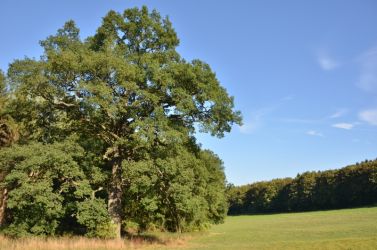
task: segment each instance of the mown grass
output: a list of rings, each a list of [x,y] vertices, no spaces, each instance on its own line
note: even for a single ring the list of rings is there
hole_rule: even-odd
[[[228,217],[225,223],[214,227],[207,233],[192,240],[189,244],[188,249],[299,249],[377,249],[377,207],[371,208],[363,208],[313,212],[266,215],[238,216]]]
[[[96,250],[119,249],[234,249],[238,250],[245,249],[359,249],[377,249],[377,207],[364,208],[298,213],[292,213],[268,215],[229,216],[224,224],[215,226],[207,232],[183,234],[156,233],[125,240],[108,240],[88,239],[80,237],[70,238],[29,239],[13,240],[0,236],[0,249],[20,250],[33,249],[43,250],[56,249],[75,249],[79,250],[90,249]]]

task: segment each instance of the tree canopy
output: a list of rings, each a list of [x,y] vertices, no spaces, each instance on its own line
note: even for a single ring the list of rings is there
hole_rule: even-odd
[[[222,221],[227,211],[225,196],[225,179],[221,160],[210,151],[203,151],[195,140],[196,128],[219,138],[231,130],[232,123],[241,123],[240,113],[234,110],[233,99],[220,84],[210,66],[201,60],[185,61],[176,50],[179,40],[168,18],[142,7],[127,9],[122,13],[111,11],[104,17],[102,23],[93,36],[81,40],[79,30],[73,21],[69,21],[53,35],[40,42],[44,52],[40,59],[25,58],[11,63],[6,77],[0,74],[0,114],[1,170],[3,221],[7,232],[14,235],[41,234],[49,235],[68,231],[101,237],[120,236],[121,232],[132,226],[142,230],[152,226],[173,231],[191,230]]]

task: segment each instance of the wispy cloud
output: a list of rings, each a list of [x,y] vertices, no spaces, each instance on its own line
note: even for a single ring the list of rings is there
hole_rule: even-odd
[[[294,98],[293,95],[287,95],[277,100],[277,102],[269,106],[258,109],[254,111],[250,117],[251,118],[245,119],[243,126],[239,126],[239,129],[240,133],[247,134],[251,134],[263,126],[267,116],[275,111],[285,104],[286,102],[290,101]]]
[[[320,67],[324,70],[329,71],[339,67],[340,65],[340,63],[334,59],[330,57],[327,53],[323,51],[319,51],[317,54],[317,61]]]
[[[246,120],[242,126],[239,126],[239,129],[240,133],[246,134],[250,134],[254,133],[257,129],[261,127],[263,122],[262,123],[264,116],[265,116],[273,110],[270,108],[261,108],[263,109],[256,110],[250,118]]]
[[[314,136],[323,137],[325,136],[321,133],[317,131],[313,130],[310,130],[306,132],[307,135]]]
[[[340,129],[351,130],[355,125],[356,124],[348,123],[335,123],[337,124],[333,124],[332,127],[338,128]]]
[[[324,116],[319,118],[314,119],[300,118],[283,118],[279,120],[280,122],[291,123],[311,124],[325,124],[329,122],[329,119],[333,119],[342,117],[348,113],[348,109],[342,108],[344,109],[339,109],[335,112],[328,116]]]
[[[371,125],[377,126],[377,109],[368,109],[370,110],[365,110],[360,112],[359,115],[360,120],[364,121]]]
[[[245,122],[242,126],[239,126],[239,131],[244,134],[250,134],[254,132],[258,127],[259,126],[258,123],[254,122],[255,121]]]
[[[297,118],[283,118],[278,120],[281,122],[288,123],[293,123],[310,124],[319,124],[323,123],[324,119],[313,119]]]
[[[365,91],[370,92],[377,92],[377,47],[374,47],[362,55],[359,60],[361,64],[361,69],[359,79],[357,83],[358,86]]]
[[[289,96],[283,96],[285,97],[281,98],[281,101],[290,101],[294,99],[294,96],[292,95],[287,95]]]
[[[329,117],[333,119],[341,117],[345,115],[348,111],[347,109],[339,109],[339,110],[329,116]]]

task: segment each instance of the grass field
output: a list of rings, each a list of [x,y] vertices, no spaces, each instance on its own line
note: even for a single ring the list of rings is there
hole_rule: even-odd
[[[286,214],[240,216],[232,216],[227,218],[224,224],[215,226],[207,232],[178,235],[163,233],[152,235],[144,239],[138,239],[122,241],[108,241],[79,238],[68,239],[62,238],[44,240],[33,239],[13,241],[0,236],[0,249],[20,249],[24,250],[29,249],[101,249],[234,249],[238,250],[245,249],[343,249],[377,249],[377,207],[363,208]]]
[[[207,233],[202,236],[195,238],[188,243],[188,249],[299,249],[377,249],[377,207],[372,208],[364,208],[326,211],[300,213],[265,215],[241,216],[228,217],[226,223],[214,227]]]

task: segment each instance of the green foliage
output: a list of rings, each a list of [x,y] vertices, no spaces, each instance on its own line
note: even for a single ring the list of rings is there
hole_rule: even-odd
[[[19,139],[18,128],[17,124],[15,123],[13,119],[9,114],[9,105],[8,107],[9,99],[8,93],[6,82],[6,78],[2,71],[0,69],[0,148],[7,146],[11,146],[10,145],[15,142]]]
[[[0,74],[0,99],[6,101],[6,108],[0,107],[0,134],[1,160],[1,176],[6,176],[4,181],[0,178],[4,191],[9,191],[9,196],[0,197],[3,204],[7,204],[5,227],[16,235],[28,234],[41,235],[64,233],[85,234],[92,237],[112,237],[111,230],[115,230],[115,236],[120,237],[120,224],[138,223],[138,230],[144,230],[152,227],[172,231],[184,231],[200,229],[211,223],[221,223],[227,211],[225,195],[225,178],[221,161],[211,152],[201,150],[195,141],[195,128],[219,137],[230,131],[232,124],[241,122],[240,112],[234,110],[233,99],[220,84],[209,65],[199,60],[185,61],[176,50],[179,40],[168,18],[164,18],[156,11],[144,7],[124,10],[123,14],[111,11],[106,15],[94,35],[81,40],[79,30],[73,21],[69,21],[53,35],[40,42],[45,52],[39,60],[27,58],[11,62],[6,79]],[[8,150],[4,147],[17,143]]]
[[[88,199],[77,204],[77,222],[86,227],[86,235],[90,237],[111,238],[115,237],[114,233],[114,229],[112,227],[110,217],[107,211],[107,207],[105,201],[102,199],[95,198],[93,199]]]
[[[131,222],[138,225],[138,231],[150,228],[164,228],[171,231],[190,231],[205,228],[210,223],[221,223],[226,214],[227,206],[225,195],[225,177],[223,171],[222,162],[211,151],[201,151],[195,156],[183,148],[179,148],[171,154],[165,157],[152,160],[135,163],[130,162],[124,165],[128,187],[125,193],[125,208],[126,218],[132,218]]]
[[[6,92],[6,88],[5,79],[6,79],[4,74],[3,71],[0,70],[0,98],[4,97]],[[1,101],[0,104],[2,104]]]
[[[17,236],[29,235],[51,235],[55,234],[58,225],[64,214],[64,203],[90,195],[91,188],[82,171],[77,163],[77,159],[81,157],[84,153],[82,149],[73,142],[68,140],[61,143],[56,143],[48,145],[44,145],[39,143],[34,143],[27,145],[14,146],[0,151],[0,170],[8,173],[6,176],[2,186],[8,190],[7,210],[10,215],[9,226],[6,233]]]
[[[246,212],[246,205],[244,204],[245,200],[246,193],[249,189],[249,185],[247,185],[237,186],[237,187],[230,183],[230,184],[227,185],[226,191],[226,195],[229,206],[229,210],[228,213],[231,214],[245,214]]]
[[[19,137],[19,131],[18,133],[19,128],[17,124],[13,119],[11,116],[7,115],[4,109],[0,107],[0,148],[12,145],[14,142],[18,141]]]
[[[375,181],[375,177],[377,172],[377,160],[359,163],[337,170],[332,170],[320,172],[307,172],[299,175],[295,178],[277,179],[271,181],[254,183],[250,185],[238,187],[231,186],[227,191],[230,205],[229,214],[236,214],[259,213],[293,211],[302,211],[322,209],[328,209],[352,207],[371,205],[377,203],[377,186]]]

